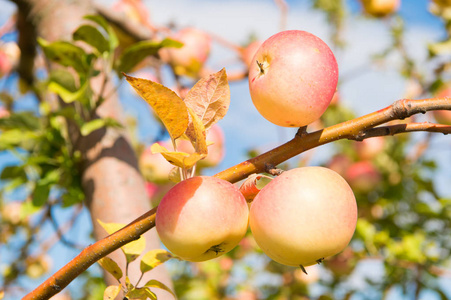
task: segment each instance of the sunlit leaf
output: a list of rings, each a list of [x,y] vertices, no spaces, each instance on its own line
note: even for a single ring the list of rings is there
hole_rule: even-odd
[[[149,288],[153,287],[165,290],[172,294],[174,297],[175,299],[176,297],[176,296],[172,290],[164,284],[161,282],[157,280],[149,280],[144,286]]]
[[[158,298],[157,297],[149,288],[145,287],[141,288],[134,288],[132,289],[125,295],[127,299],[132,300],[146,300],[148,299],[155,300]]]
[[[90,25],[81,25],[73,34],[73,39],[76,41],[83,41],[92,46],[101,54],[109,50],[109,43],[100,31],[96,28]]]
[[[227,79],[227,75],[225,69],[221,69],[223,70],[205,77],[198,81],[188,93],[184,100],[187,106],[193,109],[193,110],[201,120],[207,130],[214,124],[225,116],[228,110],[230,102],[230,90]]]
[[[110,49],[111,51],[115,49],[119,44],[118,38],[117,37],[113,29],[110,25],[102,16],[98,15],[87,15],[83,18],[92,21],[101,26],[105,31],[108,35],[107,39],[108,39],[110,45]]]
[[[141,272],[144,273],[149,271],[158,266],[162,264],[168,260],[174,257],[171,253],[165,250],[161,249],[154,249],[144,254],[141,260],[140,267]]]
[[[41,38],[38,38],[38,42],[47,58],[55,62],[67,67],[73,67],[77,72],[82,73],[86,73],[89,67],[87,60],[87,56],[84,50],[77,46],[72,43],[64,41],[58,41],[50,43],[45,40]]]
[[[204,158],[206,154],[193,153],[191,154],[183,152],[179,152],[169,151],[164,147],[156,143],[151,146],[152,153],[161,153],[168,162],[174,165],[185,169],[189,169],[193,167],[198,161]]]
[[[119,285],[117,286],[109,286],[105,289],[103,297],[104,300],[114,300],[118,296],[121,291],[121,286]]]
[[[121,247],[121,249],[124,253],[128,262],[134,261],[143,251],[145,247],[146,242],[144,237],[140,236],[137,240],[131,242]],[[118,231],[123,228],[126,224],[114,223],[105,223],[99,220],[98,219],[99,224],[105,229],[108,234],[111,234]]]
[[[118,72],[129,72],[139,63],[144,59],[149,56],[154,55],[163,47],[174,47],[179,48],[183,46],[183,44],[177,41],[167,38],[161,41],[141,41],[133,44],[124,50],[122,55],[119,60],[119,63],[117,67]]]
[[[109,273],[116,279],[119,281],[123,274],[122,271],[118,265],[115,261],[108,257],[104,257],[97,261],[102,268]]]
[[[191,108],[187,108],[190,115],[190,122],[187,129],[185,133],[189,138],[191,142],[194,147],[196,153],[203,154],[207,154],[208,152],[206,138],[206,131],[202,121],[194,112]]]
[[[53,92],[59,95],[64,102],[67,103],[71,103],[77,100],[82,100],[83,97],[87,95],[87,93],[89,86],[88,82],[86,81],[78,90],[74,91],[69,90],[65,87],[59,83],[55,81],[51,81],[48,83],[48,87],[49,91]]]
[[[173,91],[167,88],[162,85],[146,79],[137,78],[126,75],[125,76],[127,80],[141,97],[151,106],[155,113],[161,120],[172,138],[175,139],[181,136],[185,131],[188,125],[189,120],[187,108],[182,99]]]

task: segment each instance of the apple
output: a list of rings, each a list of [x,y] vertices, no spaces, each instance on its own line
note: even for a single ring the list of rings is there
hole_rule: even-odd
[[[249,217],[250,228],[257,244],[271,259],[284,265],[304,267],[321,262],[324,258],[338,253],[344,249],[350,241],[355,230],[357,219],[357,206],[354,194],[347,182],[336,172],[323,167],[303,167],[286,171],[267,184],[254,199],[251,205]]]
[[[159,183],[165,183],[169,181],[169,174],[174,167],[174,166],[167,161],[160,153],[153,154],[151,150],[151,146],[148,146],[142,153],[139,158],[139,163],[140,169],[145,179],[150,182]],[[170,144],[162,141],[158,142],[158,143],[168,149],[173,148]]]
[[[327,163],[326,167],[336,172],[342,176],[344,176],[345,175],[347,170],[352,163],[352,161],[350,157],[344,154],[339,153],[333,156],[329,162]]]
[[[394,13],[399,10],[401,2],[401,0],[362,0],[361,3],[362,1],[363,8],[366,13],[372,16],[379,17],[381,17]]]
[[[447,125],[451,125],[451,111],[447,110],[436,110],[432,112],[432,113],[436,121],[439,123]],[[451,98],[451,88],[447,87],[447,88],[442,89],[437,95],[438,98],[449,97]]]
[[[159,51],[160,56],[162,60],[168,63],[173,67],[174,71],[177,75],[185,75],[197,77],[200,70],[201,70],[209,55],[211,46],[211,37],[203,31],[193,28],[188,27],[181,30],[171,37],[172,38],[183,43],[182,48],[164,48]]]
[[[338,66],[334,55],[329,47],[318,37],[308,32],[296,30],[289,30],[280,32],[270,37],[260,46],[252,60],[253,62],[249,69],[249,87],[252,100],[259,113],[269,121],[277,125],[287,127],[299,127],[307,125],[318,119],[327,109],[336,90],[338,79]]]
[[[20,50],[17,44],[18,43],[12,42],[6,42],[8,43],[0,44],[0,78],[7,74],[8,74],[18,65],[20,57]]]
[[[372,190],[381,182],[381,175],[374,165],[371,161],[361,161],[352,164],[347,170],[345,176],[346,179],[354,190],[364,193],[370,192]]]
[[[371,160],[384,151],[385,145],[385,138],[383,137],[374,137],[372,138],[368,138],[354,144],[355,150],[359,159],[362,160]]]
[[[247,203],[237,187],[227,181],[215,177],[197,176],[180,182],[168,191],[161,201],[156,213],[156,229],[163,244],[174,254],[185,260],[194,262],[203,261],[215,258],[233,249],[245,235],[247,230],[249,213]]]
[[[245,47],[244,48],[241,53],[241,58],[243,62],[244,62],[246,66],[250,66],[253,62],[253,60],[252,60],[255,54],[261,45],[262,43],[263,42],[259,40],[255,40]]]
[[[333,273],[335,277],[347,276],[351,274],[355,268],[356,264],[356,260],[353,249],[348,246],[343,252],[329,259],[324,262],[325,266]]]

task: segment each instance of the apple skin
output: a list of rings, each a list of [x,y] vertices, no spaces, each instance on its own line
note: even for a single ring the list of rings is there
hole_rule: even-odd
[[[257,40],[250,43],[250,44],[245,47],[241,53],[241,58],[243,62],[244,62],[246,66],[251,66],[254,61],[252,60],[255,54],[263,42],[259,40]]]
[[[203,261],[215,258],[233,249],[245,235],[248,227],[248,219],[249,213],[247,204],[244,197],[234,185],[224,180],[215,177],[197,176],[180,182],[171,189],[162,199],[156,213],[156,228],[161,240],[168,250],[185,260],[194,262]]]
[[[367,193],[374,189],[382,180],[380,173],[371,161],[361,161],[352,164],[346,171],[345,177],[346,179],[354,190],[364,193]]]
[[[385,138],[383,137],[374,137],[372,138],[368,138],[354,144],[357,155],[360,161],[361,160],[371,160],[384,151],[385,145]]]
[[[174,71],[177,75],[187,75],[196,77],[206,61],[209,55],[211,47],[211,37],[206,33],[197,29],[188,27],[181,30],[171,37],[172,38],[181,42],[184,44],[181,48],[164,48],[159,51],[160,56],[162,60],[168,63],[173,67]]]
[[[299,127],[307,125],[320,118],[327,108],[336,90],[338,79],[338,66],[334,55],[329,47],[319,38],[308,32],[296,30],[279,32],[263,42],[253,58],[253,62],[249,69],[249,87],[252,100],[255,106],[262,116],[276,125],[287,127]]]
[[[434,110],[432,113],[435,119],[438,123],[447,125],[451,125],[451,111],[449,110]],[[451,99],[451,88],[446,88],[442,90],[436,95],[440,98],[445,97],[450,97]]]
[[[401,0],[362,0],[362,4],[365,12],[370,15],[376,17],[381,17],[394,13],[399,10],[401,2]]]
[[[274,179],[263,188],[253,201],[251,205],[249,222],[251,230],[257,244],[273,260],[282,264],[292,266],[307,266],[315,264],[324,258],[338,253],[344,249],[350,241],[355,230],[357,219],[357,206],[354,194],[347,182],[336,172],[323,167],[303,167],[286,171]]]

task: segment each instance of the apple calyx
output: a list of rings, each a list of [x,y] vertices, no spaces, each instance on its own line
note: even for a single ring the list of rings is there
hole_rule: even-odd
[[[302,264],[300,265],[299,266],[303,272],[303,274],[304,272],[307,276],[308,274],[304,266]],[[323,257],[321,258],[316,260],[316,263],[319,265],[323,262],[325,258]]]
[[[214,252],[215,252],[216,255],[220,254],[218,253],[222,253],[224,252],[224,248],[221,246],[225,243],[221,243],[216,245],[215,245],[211,247],[206,251],[205,250],[205,254],[211,251]]]
[[[264,62],[259,62],[257,59],[256,62],[259,68],[259,72],[258,77],[265,75],[267,72],[267,70],[269,66],[269,64],[267,60],[262,61]]]

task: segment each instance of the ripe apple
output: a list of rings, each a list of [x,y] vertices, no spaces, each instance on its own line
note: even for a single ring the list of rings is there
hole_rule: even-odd
[[[436,110],[432,112],[432,113],[436,121],[439,123],[447,125],[451,125],[451,111],[447,110]],[[445,97],[450,97],[451,99],[451,88],[448,87],[443,89],[436,96],[440,98]]]
[[[401,4],[401,0],[362,0],[362,4],[365,12],[370,15],[376,17],[382,17],[393,13],[399,10],[400,4]]]
[[[246,66],[250,66],[254,61],[252,60],[255,54],[261,45],[262,43],[263,42],[259,40],[255,40],[245,47],[241,53],[241,58],[243,62],[244,62]]]
[[[249,69],[249,87],[252,100],[255,106],[262,116],[276,125],[287,127],[299,127],[307,125],[318,119],[326,110],[336,90],[338,78],[338,66],[334,55],[329,47],[319,38],[308,32],[296,30],[279,32],[263,42],[253,58],[253,62]]]
[[[366,193],[374,189],[381,181],[381,175],[374,165],[371,161],[361,161],[352,164],[347,170],[345,176],[346,179],[354,190],[364,193]]]
[[[356,226],[357,216],[357,209],[356,200],[352,190],[345,180],[338,173],[323,167],[304,167],[285,171],[266,185],[259,193],[251,204],[249,224],[253,235],[257,244],[270,258],[284,265],[305,267],[321,262],[324,258],[338,253],[346,247],[352,238]]]
[[[384,150],[385,146],[385,138],[383,137],[374,137],[372,138],[368,138],[354,144],[357,155],[360,160],[371,160],[381,153]]]
[[[173,68],[175,73],[179,75],[186,75],[196,77],[207,59],[208,58],[211,46],[211,39],[208,34],[200,30],[193,28],[184,28],[175,34],[172,38],[181,42],[184,44],[181,48],[162,48],[159,53],[162,60],[170,64]]]
[[[248,207],[244,197],[234,185],[224,180],[213,177],[199,176],[187,179],[175,185],[162,199],[156,213],[156,228],[161,240],[168,250],[185,260],[192,261],[203,261],[215,258],[233,249],[245,235],[248,225]]]
[[[142,153],[139,158],[139,165],[142,173],[145,179],[150,182],[159,183],[165,183],[169,181],[169,174],[173,167],[160,153],[153,154],[149,145]],[[161,145],[170,150],[172,146],[165,142],[157,142]]]

